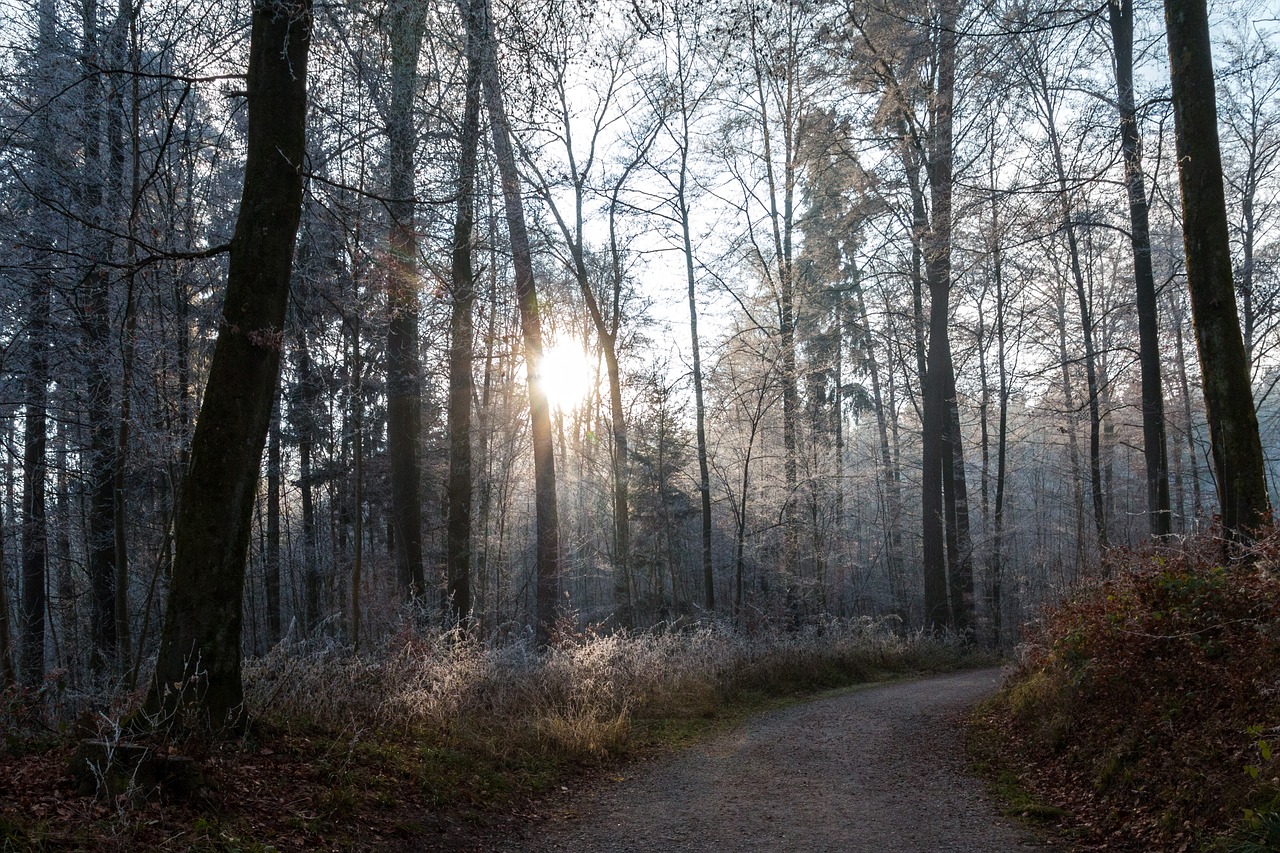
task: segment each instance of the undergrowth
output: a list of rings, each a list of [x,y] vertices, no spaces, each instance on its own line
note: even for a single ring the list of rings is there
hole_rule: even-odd
[[[1111,578],[1080,591],[1029,628],[1018,668],[999,695],[976,715],[970,743],[981,762],[1023,801],[1072,813],[1064,823],[1079,848],[1094,846],[1114,850],[1196,849],[1233,850],[1280,850],[1280,766],[1271,750],[1280,751],[1280,587],[1275,571],[1280,536],[1272,531],[1243,561],[1224,567],[1220,540],[1207,535],[1174,546],[1111,553],[1106,568]]]
[[[514,812],[531,797],[558,788],[570,778],[657,748],[679,746],[772,700],[906,673],[946,671],[985,661],[958,644],[918,636],[902,637],[881,621],[832,619],[797,630],[758,631],[749,636],[713,624],[666,631],[569,636],[542,652],[525,643],[488,643],[462,633],[404,629],[374,655],[357,657],[318,643],[286,644],[245,665],[246,712],[253,723],[239,742],[178,746],[199,756],[211,786],[198,802],[169,802],[153,796],[119,799],[105,808],[101,798],[76,800],[66,787],[44,791],[34,815],[57,814],[64,823],[18,818],[0,824],[0,832],[36,845],[89,837],[88,849],[139,849],[183,845],[190,849],[338,849],[373,847],[388,839],[475,828]],[[0,753],[0,815],[32,793],[33,782],[50,774],[37,763],[57,750]],[[12,762],[15,786],[5,786],[5,760]]]

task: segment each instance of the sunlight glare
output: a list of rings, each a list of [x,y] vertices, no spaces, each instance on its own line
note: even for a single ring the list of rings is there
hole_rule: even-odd
[[[593,388],[594,378],[592,366],[581,344],[573,339],[567,339],[556,343],[544,351],[541,359],[540,382],[552,408],[561,412],[567,411],[583,403]]]

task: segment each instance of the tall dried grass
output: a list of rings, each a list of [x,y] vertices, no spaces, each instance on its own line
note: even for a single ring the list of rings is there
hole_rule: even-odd
[[[430,730],[456,738],[500,742],[505,749],[550,753],[562,757],[587,757],[611,752],[625,744],[636,718],[710,716],[745,693],[775,695],[855,683],[885,673],[956,668],[966,655],[958,645],[921,636],[902,637],[881,621],[832,619],[794,631],[757,632],[749,636],[714,623],[676,630],[577,636],[539,653],[524,641],[500,644],[475,639],[462,632],[424,632],[405,629],[374,657],[353,657],[303,644],[284,645],[245,666],[246,702],[250,716],[277,724],[317,726],[334,731],[373,727]]]

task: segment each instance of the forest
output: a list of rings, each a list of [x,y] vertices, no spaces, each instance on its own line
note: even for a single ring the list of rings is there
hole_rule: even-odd
[[[239,716],[257,666],[289,647],[342,660],[393,658],[409,635],[463,635],[490,648],[548,649],[586,638],[716,629],[731,637],[855,629],[1009,652],[1041,608],[1111,574],[1115,553],[1217,535],[1237,555],[1270,512],[1280,410],[1280,22],[1267,2],[1168,0],[1085,5],[947,0],[588,0],[416,2],[4,0],[0,7],[0,237],[0,685],[48,707],[147,693],[143,713],[170,713],[190,699],[219,724]]]
[[[820,690],[926,673],[938,678],[823,699],[850,767],[897,761],[895,779],[951,766],[921,750],[960,745],[959,713],[996,689],[995,662],[1010,662],[1010,679],[970,723],[975,755],[1021,815],[1045,815],[1107,849],[1175,849],[1230,836],[1252,851],[1280,844],[1280,780],[1271,757],[1280,656],[1279,534],[1269,525],[1280,430],[1280,20],[1266,0],[1108,0],[1085,6],[1026,0],[333,0],[0,0],[0,664],[0,849],[354,849],[531,850],[526,824],[596,776],[689,744]],[[892,747],[853,735],[830,701],[892,716]],[[799,724],[763,771],[781,776],[819,734]],[[899,822],[911,828],[935,803],[917,802]]]

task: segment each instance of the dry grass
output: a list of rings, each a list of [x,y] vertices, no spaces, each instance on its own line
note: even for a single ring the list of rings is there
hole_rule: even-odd
[[[956,644],[896,635],[887,625],[869,620],[831,620],[796,631],[759,631],[749,636],[715,625],[643,633],[569,636],[542,653],[523,643],[488,643],[461,633],[405,629],[374,655],[358,658],[319,643],[293,643],[245,664],[246,709],[254,724],[241,741],[157,743],[152,746],[194,756],[211,782],[208,791],[193,800],[136,792],[114,798],[79,796],[63,774],[75,729],[43,718],[20,721],[40,736],[21,736],[0,750],[0,849],[147,850],[261,850],[374,849],[429,834],[443,849],[475,849],[478,828],[517,819],[533,796],[568,783],[570,778],[652,749],[681,745],[774,699],[903,673],[952,670],[979,660]],[[52,703],[16,698],[0,710],[6,721]]]
[[[752,637],[711,624],[682,630],[571,637],[540,654],[524,643],[498,645],[477,640],[460,631],[427,634],[403,632],[376,657],[356,658],[300,646],[283,646],[246,667],[247,706],[251,717],[277,725],[305,724],[331,730],[367,728],[433,731],[442,736],[484,741],[498,731],[511,750],[525,750],[577,760],[614,753],[625,747],[634,720],[661,717],[687,718],[711,716],[746,697],[786,695],[865,681],[890,673],[948,670],[961,666],[972,656],[954,644],[918,636],[902,637],[877,620],[831,620],[796,631],[757,632]]]

